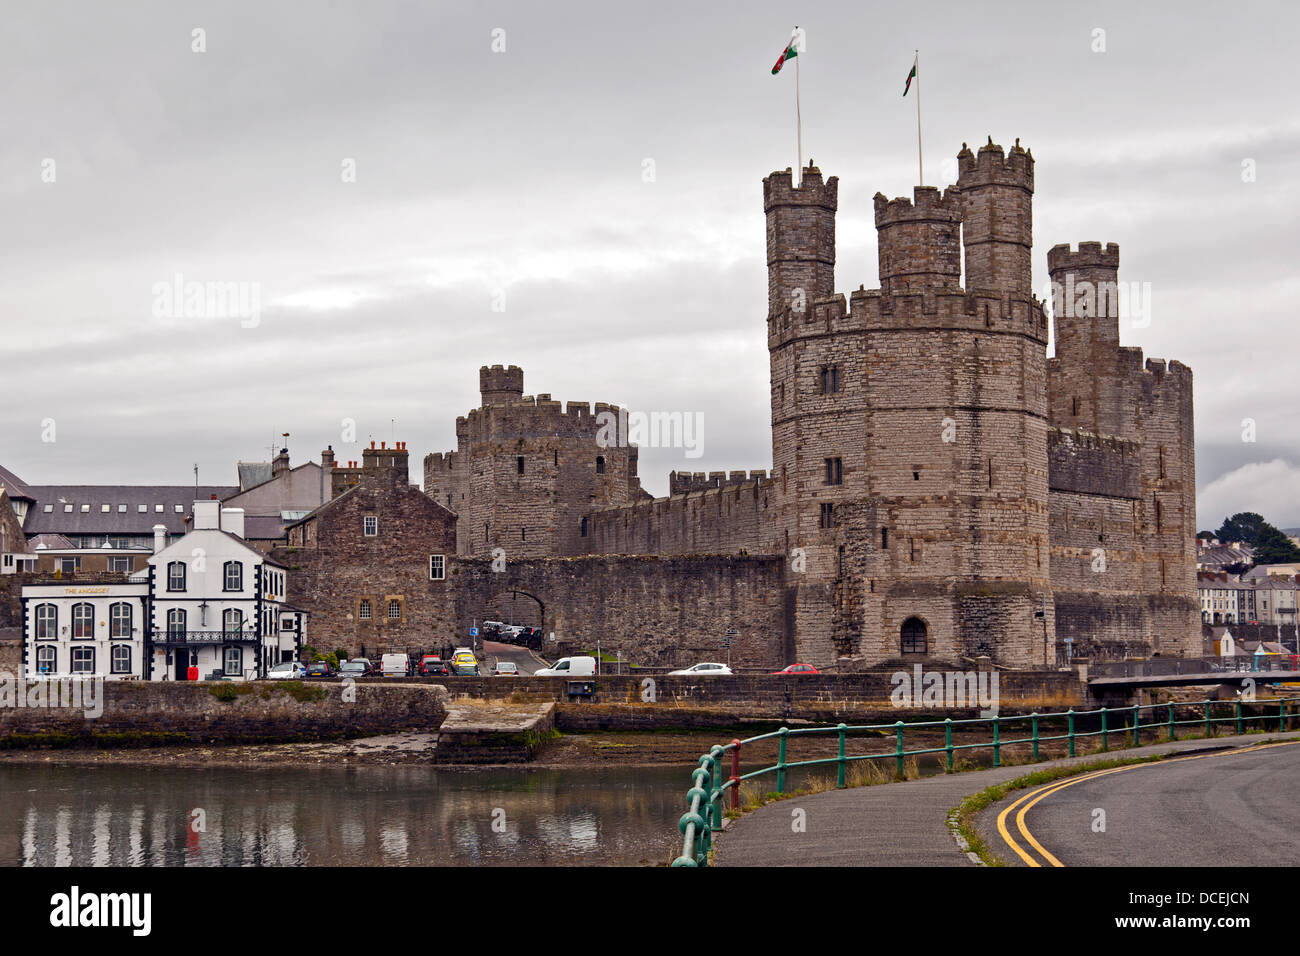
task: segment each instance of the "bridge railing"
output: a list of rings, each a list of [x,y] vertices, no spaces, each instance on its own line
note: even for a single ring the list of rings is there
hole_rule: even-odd
[[[1214,737],[1219,724],[1231,723],[1236,734],[1244,734],[1248,728],[1285,730],[1300,728],[1300,696],[1272,699],[1179,702],[1077,711],[979,718],[903,722],[794,729],[787,728],[714,747],[699,758],[687,796],[687,812],[678,820],[684,847],[672,866],[707,866],[714,833],[721,831],[728,800],[732,811],[738,810],[741,783],[775,774],[775,793],[785,794],[788,774],[792,770],[834,765],[837,771],[836,788],[847,788],[848,766],[857,761],[894,761],[895,780],[905,777],[905,758],[944,753],[947,772],[954,772],[957,751],[990,750],[993,767],[1001,767],[1003,747],[1030,743],[1034,762],[1040,760],[1040,744],[1065,740],[1067,757],[1075,757],[1077,740],[1099,736],[1102,751],[1107,751],[1115,734],[1137,746],[1142,732],[1171,741],[1178,739],[1177,728],[1193,726]],[[831,737],[837,737],[836,756],[790,760],[790,743],[804,737]],[[741,773],[741,756],[746,747],[775,739],[779,751],[776,764]],[[944,745],[907,748],[904,734],[943,728]],[[893,748],[873,753],[848,753],[851,736],[883,742],[892,736]],[[954,744],[954,730],[989,730],[989,740]],[[1022,736],[1004,736],[1011,729]],[[1247,704],[1259,712],[1246,713]]]
[[[1296,669],[1290,655],[1248,655],[1250,656],[1194,658],[1158,658],[1146,660],[1130,660],[1094,663],[1089,668],[1089,678],[1122,678],[1175,676],[1221,672],[1228,674],[1292,671]]]

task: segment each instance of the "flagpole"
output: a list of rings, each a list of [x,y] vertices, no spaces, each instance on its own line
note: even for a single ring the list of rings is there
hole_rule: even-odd
[[[798,161],[797,172],[795,180],[797,185],[801,185],[803,167],[802,162],[801,127],[800,82],[800,58],[796,55],[796,108],[797,130],[797,157]],[[795,40],[797,44],[799,26],[795,26]],[[799,52],[796,47],[796,54]]]
[[[922,150],[921,132],[919,78],[919,49],[915,51],[914,68],[918,90],[916,99],[917,111],[918,153],[918,185],[924,186]]]

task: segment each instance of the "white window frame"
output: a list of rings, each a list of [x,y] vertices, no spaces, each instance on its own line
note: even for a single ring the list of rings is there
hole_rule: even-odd
[[[431,554],[430,558],[429,571],[431,580],[440,581],[445,580],[446,574],[446,566],[445,555],[441,554]]]
[[[37,640],[52,640],[57,639],[58,631],[58,606],[52,603],[45,603],[36,606],[35,625],[35,636]]]
[[[42,674],[41,666],[43,659],[49,661],[49,669],[48,673],[52,674],[57,672],[57,647],[53,645],[44,645],[36,647],[36,674]]]
[[[243,564],[238,561],[227,561],[223,567],[223,590],[226,592],[239,593],[243,591]],[[233,570],[235,578],[235,586],[231,587]]]
[[[127,639],[131,637],[133,626],[133,608],[129,602],[119,601],[110,605],[109,612],[109,634],[111,639]],[[125,628],[121,627],[124,619]]]
[[[76,640],[93,640],[95,636],[95,609],[92,603],[86,602],[78,602],[71,607],[71,637]],[[78,633],[79,629],[89,632],[87,633]]]
[[[222,662],[223,673],[227,676],[238,676],[242,675],[243,658],[243,649],[238,646],[227,646],[223,647]],[[231,663],[232,654],[234,655],[235,669],[231,669]]]
[[[110,674],[131,674],[131,646],[127,644],[113,644],[110,649]],[[119,659],[124,658],[123,662],[119,665]]]
[[[393,598],[388,601],[387,610],[387,619],[391,621],[394,620],[400,620],[402,610],[400,600]]]
[[[80,645],[71,647],[70,673],[75,674],[95,674],[95,646]]]
[[[363,518],[363,536],[368,537],[374,537],[378,536],[378,519],[376,515],[365,515]]]
[[[182,593],[186,592],[187,578],[186,564],[182,561],[173,561],[168,564],[167,571],[167,591],[173,593]],[[173,569],[180,568],[179,582],[181,587],[174,587]]]
[[[373,620],[373,608],[369,599],[364,598],[360,600],[358,607],[358,616],[359,620]]]

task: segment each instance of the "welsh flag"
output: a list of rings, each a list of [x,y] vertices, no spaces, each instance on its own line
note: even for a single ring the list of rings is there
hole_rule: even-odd
[[[911,82],[917,75],[917,69],[915,63],[906,78],[905,89],[903,95],[905,97],[909,91]]]
[[[771,71],[773,75],[779,73],[786,60],[797,56],[796,37],[792,37],[787,47],[780,56]]]

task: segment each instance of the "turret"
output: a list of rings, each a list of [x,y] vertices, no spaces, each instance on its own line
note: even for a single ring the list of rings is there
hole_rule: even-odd
[[[966,266],[966,290],[973,292],[1009,293],[1029,297],[1031,291],[1032,198],[1034,183],[1032,154],[1020,147],[1018,139],[1008,155],[1002,147],[993,143],[990,136],[988,144],[980,148],[976,157],[965,144],[958,155],[959,173],[958,181],[963,209],[963,232]]]
[[[837,208],[838,180],[835,176],[823,182],[820,170],[810,162],[799,186],[793,186],[791,169],[773,173],[763,180],[769,278],[769,318],[792,308],[796,313],[810,314],[814,300],[834,293],[835,217]]]
[[[520,367],[512,365],[507,368],[500,365],[495,365],[491,367],[485,366],[480,367],[480,391],[483,406],[506,404],[521,400],[523,393],[523,372]]]
[[[959,288],[961,284],[961,247],[960,242],[962,207],[959,191],[953,186],[940,195],[938,188],[919,186],[914,188],[914,201],[900,198],[889,201],[881,192],[874,196],[875,222],[878,230],[879,272],[882,293],[892,295],[942,288]]]
[[[1119,348],[1118,289],[1119,246],[1113,243],[1103,246],[1098,242],[1081,242],[1076,253],[1066,244],[1054,246],[1048,253],[1048,268],[1052,284],[1053,316],[1056,357],[1068,362],[1090,365],[1095,361],[1097,346],[1113,351]]]

